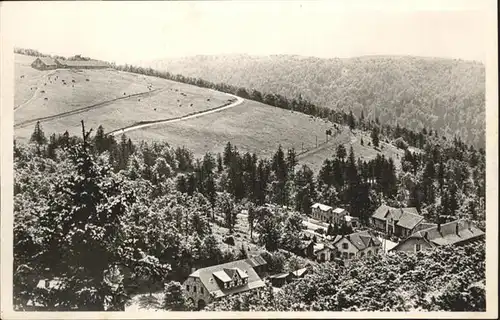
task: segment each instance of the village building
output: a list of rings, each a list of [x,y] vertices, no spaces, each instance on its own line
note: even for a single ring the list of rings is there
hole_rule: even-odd
[[[346,210],[342,208],[337,208],[332,211],[332,217],[331,222],[335,224],[339,225],[346,222],[346,217],[350,216],[349,212]]]
[[[335,248],[336,256],[344,260],[359,258],[375,255],[380,253],[382,249],[382,244],[380,240],[369,232],[366,231],[362,232],[353,233],[348,235],[337,235],[333,241],[332,246]]]
[[[267,263],[265,259],[261,256],[260,255],[251,256],[251,257],[247,259],[246,258],[246,262],[255,270],[257,274],[261,277],[265,276],[267,272]]]
[[[282,273],[281,273],[269,276],[268,279],[273,287],[281,287],[286,284],[291,282],[293,280],[293,276],[292,273],[286,272]]]
[[[350,215],[348,211],[342,208],[334,208],[324,204],[316,203],[311,206],[311,216],[315,219],[321,221],[335,224],[339,225],[345,222],[345,217]]]
[[[32,62],[31,67],[32,67],[39,70],[52,70],[58,68],[58,64],[57,64],[56,60],[49,57],[38,57]]]
[[[336,255],[336,253],[335,248],[329,245],[330,244],[320,243],[316,243],[318,244],[314,244],[314,256],[316,260],[316,261],[321,262],[329,261],[333,261]]]
[[[359,219],[358,217],[354,217],[349,215],[345,215],[347,216],[344,216],[344,223],[349,227],[353,228],[357,228],[360,226]]]
[[[371,223],[374,229],[382,232],[390,236],[394,236],[402,238],[405,238],[414,233],[418,225],[425,222],[423,216],[419,215],[415,207],[403,208],[395,208],[385,205],[381,205],[371,217]]]
[[[268,279],[273,287],[281,287],[286,284],[303,278],[310,272],[310,268],[306,267],[294,271],[292,272],[285,272],[274,275],[268,277]]]
[[[190,274],[188,278],[183,284],[183,289],[185,296],[199,309],[203,309],[209,303],[216,299],[219,299],[231,295],[249,291],[266,286],[264,282],[259,276],[252,266],[245,259],[222,264],[199,269]]]
[[[327,205],[325,205],[320,203],[316,203],[311,206],[311,216],[315,219],[320,221],[329,222],[330,222],[333,216],[333,208]]]
[[[418,252],[423,250],[430,249],[446,245],[460,245],[480,240],[480,239],[484,238],[485,233],[481,230],[474,226],[470,221],[458,220],[443,224],[438,224],[426,229],[420,230],[411,235],[399,243],[393,248],[390,251]]]

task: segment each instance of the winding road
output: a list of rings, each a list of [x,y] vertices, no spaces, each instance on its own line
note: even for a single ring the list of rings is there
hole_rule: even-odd
[[[118,129],[111,131],[106,134],[117,135],[136,130],[152,126],[173,123],[203,116],[225,110],[231,108],[235,107],[241,104],[245,101],[243,98],[231,94],[225,93],[227,95],[237,100],[229,104],[198,112],[189,114],[179,117],[159,120],[149,121],[145,123],[139,123],[126,127]]]

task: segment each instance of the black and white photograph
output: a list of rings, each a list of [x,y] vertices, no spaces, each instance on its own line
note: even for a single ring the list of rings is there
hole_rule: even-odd
[[[6,2],[0,4],[2,44],[1,137],[2,319],[69,318],[221,318],[326,317],[438,317],[498,318],[498,101],[496,1],[333,1],[228,1]]]

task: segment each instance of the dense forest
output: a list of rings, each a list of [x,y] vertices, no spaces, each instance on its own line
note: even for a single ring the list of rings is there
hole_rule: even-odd
[[[369,215],[382,203],[416,206],[430,221],[444,221],[461,217],[476,221],[484,229],[484,155],[455,141],[444,147],[427,143],[427,153],[417,155],[407,151],[403,160],[404,170],[398,177],[391,159],[380,157],[368,162],[357,160],[353,152],[340,145],[334,157],[327,159],[317,177],[307,166],[297,164],[295,151],[278,149],[271,159],[260,159],[254,154],[240,154],[237,147],[228,143],[223,153],[215,155],[208,153],[201,159],[194,159],[190,151],[182,147],[173,148],[165,142],[135,144],[123,134],[117,141],[100,126],[93,135],[82,126],[82,137],[72,137],[66,133],[45,137],[41,123],[36,124],[29,144],[14,143],[14,216],[14,294],[16,309],[28,309],[31,300],[52,310],[122,310],[139,282],[153,290],[166,281],[169,289],[176,291],[174,283],[181,283],[192,269],[216,264],[248,256],[245,248],[222,249],[212,230],[214,226],[222,226],[232,233],[238,212],[247,208],[249,229],[259,233],[254,242],[269,252],[268,261],[272,261],[279,250],[285,250],[293,254],[301,239],[302,215],[309,213],[311,204],[316,201],[347,208],[366,225]],[[58,290],[46,290],[37,286],[40,279],[57,279]],[[269,202],[285,206],[289,209],[271,210],[264,205]],[[290,262],[290,258],[281,259],[281,271]],[[346,232],[329,228],[328,234]]]
[[[326,59],[285,55],[262,56],[236,55],[225,56],[199,56],[143,62],[143,66],[191,77],[202,78],[215,83],[226,83],[237,87],[252,88],[262,92],[271,92],[292,98],[302,97],[317,105],[348,113],[352,111],[356,117],[360,117],[362,112],[367,119],[379,119],[381,123],[420,131],[424,128],[435,130],[441,135],[445,135],[449,137],[458,136],[463,140],[478,147],[485,147],[485,66],[478,62],[436,58],[424,58],[405,56],[379,56],[342,59]]]

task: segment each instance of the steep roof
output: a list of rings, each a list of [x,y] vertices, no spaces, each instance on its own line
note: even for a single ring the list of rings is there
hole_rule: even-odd
[[[337,208],[332,211],[335,213],[340,214],[346,212],[346,210],[342,208]]]
[[[308,268],[303,268],[296,270],[292,272],[291,272],[293,276],[297,277],[301,277],[307,273],[308,272]]]
[[[253,267],[264,265],[267,265],[267,263],[265,259],[262,256],[258,255],[256,256],[251,257],[247,259],[246,258],[246,262],[252,266]]]
[[[339,241],[343,238],[345,238],[349,241],[359,250],[363,250],[369,247],[374,246],[380,246],[381,244],[380,240],[378,238],[371,234],[367,231],[362,231],[364,232],[359,232],[350,234],[345,236],[336,236],[336,237],[333,243],[337,243]]]
[[[43,63],[48,66],[57,66],[57,65],[54,59],[49,57],[40,57],[36,58],[38,59]],[[36,59],[35,60],[36,62]]]
[[[400,208],[396,208],[385,205],[381,205],[374,213],[371,217],[382,220],[386,220],[388,211],[390,212],[394,220],[404,220],[401,226],[403,227],[406,225],[412,225],[413,223],[417,224],[420,220],[415,223],[414,219],[415,221],[419,217],[424,218],[419,215],[415,207]]]
[[[190,277],[198,277],[209,293],[211,293],[218,297],[246,291],[255,288],[265,286],[265,283],[260,278],[250,264],[245,260],[239,260],[235,261],[199,269],[192,273]],[[216,278],[217,278],[224,282],[231,281],[231,277],[234,273],[231,276],[226,273],[228,269],[238,273],[239,275],[244,274],[248,276],[248,283],[240,286],[226,289],[220,286]]]
[[[333,209],[333,208],[327,205],[325,205],[320,203],[316,203],[312,205],[311,208],[318,208],[323,211],[328,211],[332,209]]]
[[[414,233],[415,232],[426,229],[427,229],[438,226],[437,225],[437,224],[425,222],[423,222],[416,226]]]
[[[372,216],[372,218],[380,219],[381,220],[385,220],[385,217],[387,212],[391,207],[388,206],[383,204],[378,208],[376,210]]]
[[[414,238],[420,238],[425,239],[432,244],[436,246],[440,246],[457,244],[484,236],[485,233],[481,230],[477,228],[470,222],[462,220],[458,220],[440,225],[435,225],[429,228],[421,230],[416,232],[393,248],[392,251],[408,240]]]
[[[450,244],[454,244],[480,237],[484,235],[483,231],[475,227],[472,223],[462,220],[457,220],[441,225],[439,231],[437,226],[433,227],[419,231],[414,235],[418,236],[423,237],[427,236],[427,240],[431,242],[436,245],[441,246]]]
[[[402,215],[401,215],[397,224],[397,226],[399,226],[410,230],[414,229],[417,224],[424,220],[424,217],[414,213],[408,210],[409,211],[403,211]],[[410,209],[414,209],[412,208],[407,208]]]
[[[332,249],[328,244],[320,243],[316,243],[318,244],[314,244],[314,253],[316,253],[323,250],[328,249]]]
[[[280,273],[278,274],[277,274],[269,276],[270,279],[280,279],[289,277],[291,273]]]

